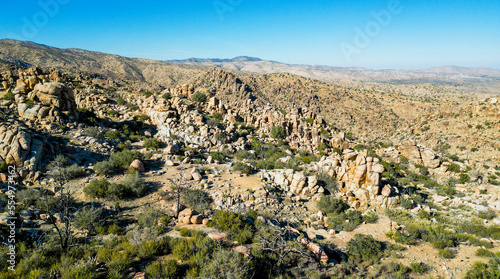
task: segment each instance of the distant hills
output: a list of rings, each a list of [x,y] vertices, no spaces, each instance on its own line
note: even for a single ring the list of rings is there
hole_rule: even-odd
[[[62,68],[102,74],[115,78],[144,81],[168,86],[198,75],[210,68],[219,68],[229,70],[263,74],[278,73],[288,73],[327,82],[359,82],[405,84],[417,84],[428,83],[436,85],[447,86],[458,89],[496,93],[500,93],[500,70],[484,68],[472,68],[452,66],[446,66],[417,70],[373,70],[360,67],[343,68],[339,67],[289,64],[273,61],[269,61],[253,57],[241,56],[230,59],[218,59],[192,58],[181,60],[158,61],[138,58],[127,58],[121,56],[73,48],[69,49],[61,49],[31,42],[25,42],[6,39],[0,41],[0,59],[24,67],[33,66]]]

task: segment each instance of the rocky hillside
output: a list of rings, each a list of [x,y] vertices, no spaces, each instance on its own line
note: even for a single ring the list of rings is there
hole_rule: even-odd
[[[499,158],[500,120],[498,99],[428,84],[403,85],[328,83],[286,73],[256,74],[225,71],[220,69],[186,72],[186,68],[174,66],[164,76],[182,75],[178,80],[161,82],[99,70],[93,73],[74,65],[70,56],[50,56],[50,48],[39,46],[48,52],[17,61],[5,62],[0,77],[0,169],[0,231],[3,237],[10,233],[8,216],[16,216],[20,223],[12,230],[24,241],[15,248],[19,250],[18,268],[9,274],[6,263],[8,246],[1,246],[0,276],[7,278],[79,278],[164,278],[166,273],[173,278],[230,276],[238,269],[238,278],[397,278],[443,277],[448,278],[481,278],[479,274],[495,274],[499,264],[488,259],[496,257],[500,242]],[[67,66],[27,67],[28,61],[46,61],[68,59]],[[19,181],[15,194],[8,187],[8,179]],[[109,65],[132,62],[115,56]],[[16,200],[16,211],[7,207],[9,199]],[[16,173],[8,175],[8,166],[16,166]]]

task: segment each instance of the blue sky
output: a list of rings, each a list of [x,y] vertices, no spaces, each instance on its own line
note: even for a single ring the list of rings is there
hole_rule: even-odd
[[[163,60],[195,57],[206,58],[229,58],[244,55],[289,63],[340,66],[361,66],[374,69],[419,68],[447,65],[500,68],[500,1],[430,0],[341,1],[331,0],[308,1],[214,0],[203,1],[185,0],[181,1],[49,0],[31,1],[25,0],[22,5],[17,1],[5,1],[1,4],[4,12],[0,20],[0,38],[11,38],[31,41],[61,48],[79,48],[134,57]]]

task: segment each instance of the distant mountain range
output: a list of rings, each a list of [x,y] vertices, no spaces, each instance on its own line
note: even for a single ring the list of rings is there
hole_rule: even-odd
[[[452,87],[467,90],[500,93],[500,70],[484,68],[472,68],[452,66],[447,66],[416,70],[373,70],[360,67],[345,68],[341,67],[300,65],[263,60],[255,57],[241,56],[230,59],[215,59],[193,58],[182,60],[176,60],[160,61],[136,58],[130,58],[109,54],[72,48],[68,49],[61,49],[31,42],[27,42],[5,39],[0,41],[0,60],[26,67],[31,66],[62,68],[102,74],[117,78],[133,80],[138,80],[169,85],[199,74],[209,68],[215,68],[252,73],[288,73],[328,82],[367,82],[405,84],[416,84],[427,83]]]

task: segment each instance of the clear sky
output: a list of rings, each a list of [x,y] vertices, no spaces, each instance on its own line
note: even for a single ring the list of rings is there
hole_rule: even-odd
[[[0,38],[10,38],[30,41],[62,48],[78,48],[127,56],[162,60],[191,58],[229,58],[244,55],[288,63],[339,66],[361,66],[376,69],[403,68],[422,68],[446,65],[500,68],[500,0],[467,1],[463,0],[345,0],[289,1],[233,0],[164,0],[160,1],[100,0],[24,0],[20,1],[2,1],[2,15],[0,19]]]

